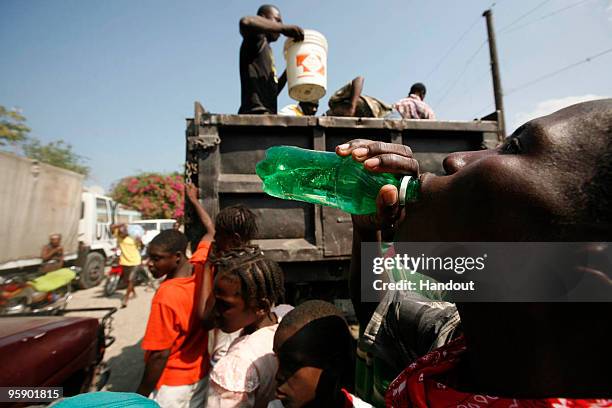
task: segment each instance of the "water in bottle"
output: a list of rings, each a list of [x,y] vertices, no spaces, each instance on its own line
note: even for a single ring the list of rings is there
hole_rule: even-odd
[[[268,194],[279,198],[303,201],[337,208],[353,214],[370,214],[376,212],[376,198],[381,186],[388,184],[396,185],[400,193],[400,205],[418,199],[419,189],[419,180],[411,175],[400,178],[388,173],[373,173],[364,168],[363,164],[353,160],[351,156],[341,157],[333,152],[314,151],[291,146],[275,146],[267,150],[265,159],[257,164],[256,172],[263,182],[263,189]]]

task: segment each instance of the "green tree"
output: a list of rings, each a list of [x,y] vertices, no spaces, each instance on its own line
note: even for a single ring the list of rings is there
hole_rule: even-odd
[[[112,187],[111,197],[116,201],[136,210],[140,211],[145,219],[152,219],[161,218],[181,220],[183,218],[184,190],[183,176],[176,172],[170,174],[148,173],[143,173],[133,176],[123,178],[116,184]]]
[[[54,141],[44,144],[39,140],[34,138],[28,138],[22,145],[23,152],[28,157],[35,160],[82,174],[88,176],[91,169],[82,162],[86,159],[72,151],[72,146],[62,140]]]
[[[0,104],[0,146],[4,146],[10,143],[17,147],[19,144],[23,152],[26,156],[32,159],[79,173],[88,176],[91,169],[82,162],[86,159],[72,151],[72,146],[62,140],[54,141],[44,144],[39,140],[35,138],[29,137],[30,128],[25,125],[26,119],[17,109],[8,109]]]
[[[25,125],[26,118],[17,110],[13,109],[9,110],[0,104],[0,146],[4,146],[8,143],[17,143],[25,140],[31,129]]]

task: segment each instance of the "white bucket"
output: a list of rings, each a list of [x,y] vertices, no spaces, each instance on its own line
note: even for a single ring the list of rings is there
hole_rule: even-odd
[[[296,42],[291,38],[287,39],[284,46],[284,52],[287,68],[287,79],[289,91],[289,96],[295,100],[305,102],[317,101],[325,95],[327,84],[327,54],[328,46],[327,41],[323,35],[317,31],[305,29],[304,32],[304,40],[300,42]]]

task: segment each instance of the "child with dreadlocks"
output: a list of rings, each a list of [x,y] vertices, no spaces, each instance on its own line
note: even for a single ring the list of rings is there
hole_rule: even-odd
[[[213,277],[215,273],[215,262],[208,262],[209,257],[222,257],[228,252],[245,248],[251,248],[251,240],[255,237],[257,230],[256,215],[244,205],[234,205],[222,209],[215,218],[214,225],[206,227],[207,231],[213,231],[213,235],[206,235],[200,242],[197,250],[206,249],[205,251],[201,251],[199,256],[192,256],[191,263],[196,262],[203,267],[203,273],[198,274],[198,290],[200,294],[197,305],[197,316],[209,328],[206,323],[211,323],[210,314],[212,310],[212,295]],[[235,333],[225,333],[218,328],[212,328],[209,333],[209,352],[211,365],[215,365],[218,360],[225,355],[230,345],[239,336],[239,330]],[[205,225],[204,217],[208,215],[199,202],[197,196],[197,190],[193,188],[187,190],[187,195]]]
[[[282,271],[276,262],[265,259],[262,253],[256,247],[245,247],[225,252],[223,256],[215,258],[216,275],[214,285],[215,304],[211,317],[217,327],[226,333],[240,331],[240,336],[232,342],[225,356],[218,361],[211,372],[206,406],[210,408],[245,407],[265,407],[274,397],[277,362],[273,352],[273,343],[274,335],[283,314],[281,310],[291,309],[291,307],[275,308],[284,298],[284,285]]]

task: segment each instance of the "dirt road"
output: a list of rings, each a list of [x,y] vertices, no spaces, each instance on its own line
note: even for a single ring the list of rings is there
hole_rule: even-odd
[[[144,367],[143,352],[140,345],[146,326],[149,314],[151,301],[154,293],[152,289],[141,286],[136,288],[137,298],[130,300],[126,309],[120,309],[121,298],[124,294],[124,290],[117,291],[111,298],[104,297],[102,284],[97,287],[85,290],[80,290],[74,293],[68,308],[101,307],[106,307],[110,306],[119,308],[114,317],[112,335],[116,337],[116,342],[105,352],[105,358],[111,369],[111,375],[105,390],[114,391],[129,391],[134,392],[139,384]],[[90,313],[89,316],[100,316],[100,313]]]

